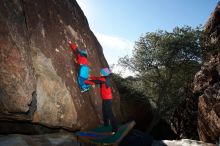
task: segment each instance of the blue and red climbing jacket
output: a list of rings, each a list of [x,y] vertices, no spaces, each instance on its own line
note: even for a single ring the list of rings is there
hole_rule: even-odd
[[[81,65],[85,65],[88,66],[87,53],[84,51],[80,51],[82,50],[77,49],[76,45],[73,43],[71,43],[70,46],[74,53],[76,53],[77,57],[77,63]]]
[[[112,94],[110,86],[110,81],[109,76],[105,76],[97,77],[92,76],[91,75],[90,80],[85,80],[85,83],[88,84],[92,85],[96,84],[100,84],[100,90],[101,98],[105,100],[113,99],[112,98]]]

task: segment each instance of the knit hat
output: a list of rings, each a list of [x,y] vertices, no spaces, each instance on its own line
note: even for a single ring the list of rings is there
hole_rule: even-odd
[[[80,54],[83,56],[86,56],[87,58],[87,52],[83,50],[80,50]]]
[[[103,76],[107,76],[111,74],[113,72],[108,68],[102,68],[100,71],[100,72],[102,75]]]

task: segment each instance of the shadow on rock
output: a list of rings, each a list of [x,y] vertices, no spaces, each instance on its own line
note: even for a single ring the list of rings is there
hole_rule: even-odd
[[[153,142],[153,137],[151,136],[147,133],[145,133],[135,129],[133,129],[123,140],[120,144],[120,146],[151,146]]]

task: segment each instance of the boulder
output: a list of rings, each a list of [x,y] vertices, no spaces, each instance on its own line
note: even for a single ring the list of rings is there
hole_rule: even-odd
[[[175,118],[173,123],[178,135],[180,135],[180,138],[189,138],[203,141],[208,142],[215,143],[219,141],[220,131],[220,100],[219,96],[220,90],[220,55],[219,51],[220,41],[220,1],[216,7],[214,11],[210,16],[204,28],[204,34],[202,44],[205,47],[210,47],[213,49],[209,52],[208,52],[204,63],[202,65],[200,71],[197,72],[194,78],[193,85],[193,94],[185,99],[178,109],[175,110],[174,117]]]
[[[193,87],[194,87],[193,91],[199,95],[198,99],[198,130],[199,136],[202,141],[215,143],[219,141],[220,131],[220,55],[219,51],[220,39],[220,2],[219,2],[216,7],[214,11],[211,15],[207,23],[206,23],[204,31],[206,35],[205,40],[207,41],[203,42],[208,46],[211,46],[216,48],[214,51],[210,52],[210,53],[207,60],[203,65],[201,69],[195,76]]]
[[[91,88],[89,92],[81,93],[77,81],[78,67],[75,61],[76,56],[72,53],[68,43],[69,39],[76,43],[80,49],[85,49],[88,53],[88,58],[89,62],[90,74],[99,75],[100,68],[109,66],[103,54],[102,48],[92,31],[90,30],[88,22],[83,12],[75,0],[64,0],[60,1],[50,0],[45,1],[43,0],[34,1],[28,0],[16,0],[12,1],[2,0],[0,3],[0,78],[0,121],[25,121],[31,123],[38,124],[54,128],[64,128],[69,130],[86,129],[96,126],[102,122],[101,101],[98,88]],[[113,102],[114,112],[119,120],[120,118],[119,94],[112,81],[112,89],[114,98]]]
[[[215,143],[218,141],[220,134],[220,82],[220,69],[220,54],[215,54],[217,55],[212,55],[210,61],[206,62],[206,66],[203,66],[201,70],[196,74],[194,82],[194,92],[196,93],[200,93],[199,99],[198,102],[198,130],[199,136],[202,141]]]
[[[219,46],[220,40],[220,26],[219,28],[220,24],[220,3],[219,1],[215,9],[210,16],[206,24],[205,23],[204,32],[205,32],[207,36],[205,40],[206,45],[211,43],[212,44]]]
[[[55,133],[51,134],[35,135],[26,135],[16,134],[4,135],[0,135],[0,145],[9,146],[47,146],[76,146],[80,145],[83,146],[87,146],[84,144],[79,142],[76,137],[72,137],[74,136],[70,133],[66,133]]]

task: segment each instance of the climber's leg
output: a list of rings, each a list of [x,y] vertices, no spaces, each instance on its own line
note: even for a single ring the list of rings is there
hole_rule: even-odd
[[[89,74],[89,70],[88,66],[82,65],[80,65],[79,73],[78,78],[78,82],[80,86],[82,92],[84,92],[88,90],[89,90],[90,85],[85,84],[84,81],[87,80],[88,80]]]

